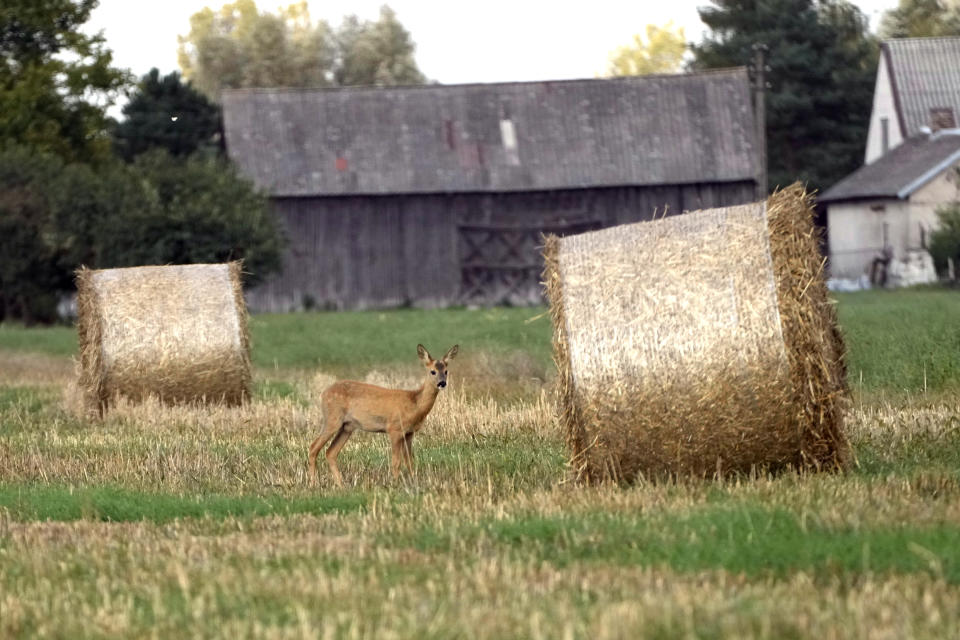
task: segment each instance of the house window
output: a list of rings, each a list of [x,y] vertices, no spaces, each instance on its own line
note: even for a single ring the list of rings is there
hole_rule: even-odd
[[[880,118],[881,134],[881,142],[882,154],[886,154],[889,150],[889,119],[885,117]]]
[[[943,129],[953,129],[957,127],[953,109],[949,107],[936,107],[930,109],[930,126],[933,131],[937,131]]]

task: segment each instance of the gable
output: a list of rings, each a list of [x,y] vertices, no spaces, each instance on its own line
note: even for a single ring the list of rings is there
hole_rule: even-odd
[[[865,153],[864,164],[870,164],[903,142],[901,119],[896,105],[894,89],[891,76],[888,51],[884,49],[878,60],[878,65]]]

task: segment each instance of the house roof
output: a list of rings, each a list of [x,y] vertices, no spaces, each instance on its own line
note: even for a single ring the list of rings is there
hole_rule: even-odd
[[[882,51],[887,60],[892,79],[894,98],[902,131],[905,138],[916,136],[921,133],[921,127],[931,127],[931,109],[952,109],[955,128],[960,122],[960,37],[940,37],[936,38],[912,38],[888,40],[882,43]]]
[[[606,186],[705,183],[754,180],[756,168],[754,120],[746,69],[740,68],[695,74],[542,82],[377,88],[373,87],[305,90],[254,89],[226,91],[222,97],[227,151],[245,174],[274,196],[287,196],[529,190]]]
[[[960,160],[960,130],[942,130],[931,135],[923,134],[909,139],[872,163],[863,166],[825,191],[818,199],[823,203],[850,200],[880,198],[905,198]]]

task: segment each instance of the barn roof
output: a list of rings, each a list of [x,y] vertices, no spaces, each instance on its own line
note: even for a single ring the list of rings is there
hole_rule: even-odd
[[[892,79],[895,103],[904,137],[912,137],[921,133],[921,127],[934,126],[935,109],[939,111],[938,118],[953,118],[953,123],[941,126],[956,127],[960,116],[960,37],[896,39],[882,42],[882,50],[888,61]]]
[[[223,94],[224,125],[228,153],[246,175],[274,196],[281,196],[537,190],[603,186],[711,183],[754,180],[756,167],[754,123],[746,69],[738,68],[697,74],[539,82],[374,88],[233,90]]]
[[[880,198],[907,198],[915,191],[960,160],[960,130],[941,130],[931,135],[922,134],[906,141],[872,163],[862,167],[831,187],[819,197],[819,201],[824,203],[849,200]]]

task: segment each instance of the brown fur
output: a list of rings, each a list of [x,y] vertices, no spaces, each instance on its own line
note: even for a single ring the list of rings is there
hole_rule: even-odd
[[[321,407],[324,423],[320,434],[310,446],[308,474],[312,485],[317,483],[316,459],[321,449],[330,442],[325,455],[335,482],[342,487],[344,483],[337,464],[337,456],[355,430],[388,434],[391,445],[391,466],[394,479],[399,475],[401,460],[412,472],[413,454],[412,447],[413,437],[433,407],[440,388],[446,385],[447,362],[455,357],[459,346],[455,345],[439,360],[434,360],[422,345],[418,345],[418,354],[426,369],[424,383],[416,390],[389,389],[357,381],[338,381],[326,389],[321,396]]]

